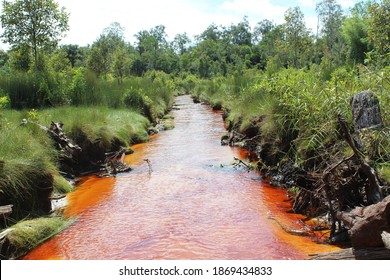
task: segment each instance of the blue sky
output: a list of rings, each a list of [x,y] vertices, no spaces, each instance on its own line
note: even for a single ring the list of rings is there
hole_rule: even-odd
[[[246,15],[252,28],[260,21],[264,19],[271,20],[278,24],[283,23],[284,14],[287,9],[291,7],[299,6],[305,15],[305,19],[309,28],[316,28],[317,18],[315,11],[316,4],[320,0],[158,0],[57,0],[60,6],[64,6],[70,14],[70,29],[67,33],[67,37],[62,40],[62,44],[74,44],[83,45],[92,44],[101,33],[104,28],[109,26],[111,22],[119,22],[125,29],[126,41],[134,42],[134,34],[142,30],[148,30],[153,27],[161,24],[165,26],[170,40],[177,34],[186,32],[191,36],[198,35],[213,23],[226,26],[240,22]],[[359,0],[339,0],[340,5],[346,10]]]

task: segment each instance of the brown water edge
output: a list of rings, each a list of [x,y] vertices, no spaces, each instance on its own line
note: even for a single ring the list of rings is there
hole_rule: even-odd
[[[78,220],[67,230],[42,245],[27,255],[24,259],[93,259],[97,260],[120,259],[250,259],[305,259],[309,254],[336,250],[339,247],[317,244],[307,237],[295,236],[286,233],[270,216],[290,227],[299,227],[296,222],[304,216],[287,213],[291,206],[287,200],[285,190],[276,189],[266,184],[258,173],[233,168],[231,164],[234,157],[246,157],[245,151],[236,148],[220,147],[220,137],[225,131],[220,113],[214,112],[206,106],[194,104],[188,96],[183,96],[176,99],[180,109],[173,112],[176,128],[153,138],[151,142],[133,146],[135,153],[126,157],[126,161],[135,168],[132,172],[113,178],[100,179],[88,176],[75,192],[68,195],[69,204],[64,213],[69,217],[79,216]],[[150,161],[152,170],[149,169],[146,159]]]

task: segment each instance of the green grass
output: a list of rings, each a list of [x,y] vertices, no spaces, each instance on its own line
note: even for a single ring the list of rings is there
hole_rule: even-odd
[[[21,218],[33,211],[40,211],[39,196],[38,190],[42,185],[46,185],[51,179],[51,177],[56,171],[54,164],[57,154],[52,145],[52,143],[46,133],[30,124],[24,127],[18,126],[7,129],[0,130],[0,159],[2,166],[0,169],[0,201],[1,205],[8,204],[14,204],[14,217]]]
[[[47,213],[51,195],[69,193],[74,188],[59,173],[60,153],[54,148],[53,141],[38,124],[49,127],[51,122],[64,122],[64,131],[74,144],[78,144],[82,149],[82,153],[73,158],[72,165],[76,165],[75,172],[87,171],[90,163],[105,160],[105,153],[136,143],[149,141],[148,127],[159,122],[164,116],[173,103],[175,85],[169,76],[161,72],[152,71],[142,78],[133,77],[125,79],[121,85],[112,80],[99,80],[91,73],[80,68],[67,75],[63,73],[42,73],[38,78],[28,73],[19,73],[14,76],[0,76],[0,205],[13,204],[13,213],[1,227],[13,224],[22,219],[38,217]],[[16,258],[64,228],[69,223],[59,218],[40,218],[34,220],[21,222],[12,227],[9,237],[11,243],[17,250],[8,257]],[[172,126],[169,119],[163,121],[167,129]],[[22,119],[27,119],[29,124],[20,126]],[[9,107],[22,109],[19,111],[4,108]],[[46,108],[54,104],[56,108]]]
[[[56,168],[59,157],[48,134],[37,125],[33,123],[23,126],[18,125],[24,117],[48,127],[52,120],[56,122],[61,120],[64,124],[64,129],[67,136],[84,149],[85,162],[104,159],[104,153],[118,149],[121,145],[127,147],[134,143],[147,141],[149,137],[147,131],[150,124],[149,120],[138,113],[128,109],[111,109],[104,107],[62,107],[58,108],[30,111],[4,110],[2,119],[3,127],[0,131],[0,205],[14,204],[14,212],[12,218],[17,220],[33,213],[39,214],[42,206],[39,202],[39,187],[43,184],[53,183],[54,192],[58,194],[66,193],[72,190],[72,186],[60,176]]]
[[[52,109],[46,109],[39,112],[39,122],[49,127],[51,121],[57,122],[61,120],[64,124],[63,128],[68,137],[76,141],[82,138],[86,141],[93,143],[99,142],[102,148],[111,149],[116,139],[120,141],[121,145],[128,146],[133,143],[138,142],[143,142],[148,140],[147,128],[151,125],[148,120],[137,112],[129,109],[112,109],[100,106],[94,107],[63,107]]]
[[[71,221],[65,219],[61,217],[47,217],[45,218],[41,218],[29,220],[25,220],[18,223],[14,225],[8,229],[9,233],[7,237],[10,243],[10,247],[17,248],[17,250],[12,251],[6,253],[6,256],[2,256],[2,258],[11,259],[18,259],[37,246],[60,232],[66,228],[71,224]]]
[[[390,142],[389,138],[390,116],[388,110],[390,103],[389,93],[390,89],[390,80],[385,79],[390,72],[390,67],[386,68],[379,74],[364,67],[352,69],[341,68],[334,71],[329,80],[324,80],[323,69],[319,66],[313,65],[311,70],[283,69],[270,75],[262,72],[250,70],[243,73],[227,77],[219,77],[199,82],[192,94],[211,105],[220,104],[228,113],[228,128],[232,128],[244,134],[248,134],[252,137],[255,132],[263,137],[261,141],[271,143],[275,152],[279,149],[281,156],[292,161],[296,165],[306,169],[314,171],[329,158],[331,152],[334,156],[338,152],[336,147],[346,149],[346,145],[338,144],[343,141],[338,131],[338,114],[344,116],[352,124],[352,115],[349,103],[353,95],[369,88],[377,95],[381,105],[384,127],[370,139],[368,155],[373,162],[388,162]]]

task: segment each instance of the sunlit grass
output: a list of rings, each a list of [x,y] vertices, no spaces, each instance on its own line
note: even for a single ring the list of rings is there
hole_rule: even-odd
[[[389,99],[390,83],[382,75],[378,75],[367,70],[358,72],[343,68],[337,69],[327,81],[323,80],[320,66],[314,66],[309,70],[283,69],[270,76],[260,71],[256,72],[251,70],[239,75],[227,77],[221,77],[201,81],[193,91],[193,95],[213,106],[220,103],[228,113],[227,121],[229,126],[239,132],[244,133],[256,129],[262,140],[274,144],[274,149],[283,148],[282,154],[292,160],[296,165],[316,169],[317,163],[322,161],[329,156],[330,147],[343,140],[338,131],[338,115],[345,117],[349,123],[352,123],[352,111],[350,105],[350,101],[353,95],[367,89],[372,89],[380,101],[384,126],[381,133],[374,137],[369,153],[371,160],[380,162],[388,161],[390,139],[382,136],[389,133]],[[389,73],[390,69],[384,69],[384,72]]]
[[[14,225],[10,228],[7,237],[10,243],[10,247],[18,249],[8,253],[10,254],[2,257],[6,257],[10,259],[17,259],[21,257],[28,252],[50,238],[57,234],[63,230],[71,224],[71,220],[66,220],[61,217],[47,217],[45,218],[41,218],[30,220],[25,220],[18,223]]]

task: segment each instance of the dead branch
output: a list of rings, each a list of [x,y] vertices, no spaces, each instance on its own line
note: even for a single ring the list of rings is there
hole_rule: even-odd
[[[349,131],[346,119],[339,115],[338,118],[340,125],[342,129],[344,138],[349,145],[352,149],[354,153],[355,157],[360,165],[360,169],[366,176],[368,180],[368,186],[366,190],[367,199],[369,203],[377,203],[383,199],[382,188],[379,182],[377,175],[375,171],[367,162],[364,158],[362,152],[357,146],[355,141]]]
[[[234,156],[234,160],[237,162],[232,165],[235,167],[240,166],[244,166],[248,171],[253,170],[254,167],[247,163],[235,157]]]
[[[152,172],[152,168],[151,161],[148,159],[144,159],[144,160],[148,165],[148,170],[149,176]]]

